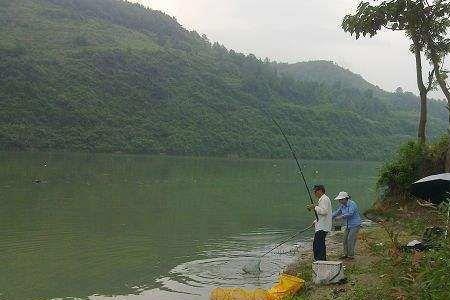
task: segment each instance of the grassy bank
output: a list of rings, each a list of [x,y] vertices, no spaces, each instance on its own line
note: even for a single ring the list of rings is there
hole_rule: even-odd
[[[344,284],[324,286],[316,286],[311,283],[312,265],[311,255],[301,255],[296,265],[287,272],[297,275],[307,280],[306,290],[291,300],[310,299],[450,299],[450,245],[445,241],[438,245],[435,249],[424,252],[404,252],[399,247],[414,239],[419,239],[426,228],[430,226],[445,226],[445,217],[443,213],[432,209],[420,207],[411,204],[403,206],[395,205],[379,205],[367,213],[370,218],[377,221],[377,226],[362,229],[359,237],[357,257],[351,261],[344,261],[345,271],[348,281]],[[337,234],[327,241],[330,246],[329,260],[337,260],[341,253],[340,246],[335,248],[336,243],[340,243],[342,235]]]
[[[448,226],[447,222],[446,203],[442,203],[438,206],[425,206],[410,193],[411,184],[422,177],[443,172],[449,135],[445,135],[432,144],[422,145],[412,141],[400,146],[395,158],[382,167],[377,182],[378,198],[373,207],[364,215],[375,222],[376,226],[362,229],[358,238],[357,255],[354,260],[344,261],[346,275],[348,279],[345,284],[322,286],[312,285],[312,252],[301,253],[296,264],[288,268],[287,273],[304,278],[307,282],[306,289],[291,300],[310,299],[450,299],[450,240],[442,237],[433,239],[433,248],[422,252],[406,250],[402,247],[412,240],[422,240],[423,234],[428,227],[436,226],[444,228]],[[342,234],[335,234],[327,239],[328,260],[337,260],[342,253],[340,245],[335,246],[342,242]],[[438,199],[443,201],[444,194]]]

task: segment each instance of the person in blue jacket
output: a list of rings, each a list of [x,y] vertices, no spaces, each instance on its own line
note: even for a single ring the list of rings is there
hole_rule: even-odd
[[[343,255],[340,259],[353,259],[355,255],[355,251],[356,243],[361,224],[361,219],[358,208],[356,202],[351,199],[347,192],[342,191],[334,198],[340,202],[339,208],[332,214],[333,220],[342,220],[345,226],[346,226],[343,239]]]

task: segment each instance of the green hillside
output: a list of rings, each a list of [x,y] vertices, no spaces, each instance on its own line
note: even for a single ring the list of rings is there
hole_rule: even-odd
[[[295,79],[303,81],[311,81],[322,82],[332,86],[341,86],[363,90],[369,89],[379,93],[383,91],[380,88],[368,82],[361,76],[341,67],[335,63],[330,61],[321,60],[317,61],[300,62],[292,64],[274,64],[280,72],[293,76]]]
[[[310,79],[297,81],[293,75],[281,72],[276,65],[259,59],[252,55],[244,55],[209,41],[195,32],[186,31],[172,18],[160,12],[148,9],[136,4],[113,0],[0,0],[0,120],[0,150],[50,149],[84,151],[146,153],[254,157],[287,157],[289,153],[278,131],[262,112],[262,108],[270,110],[286,130],[302,158],[333,159],[385,159],[402,140],[415,138],[418,115],[418,99],[412,94],[378,94],[366,86],[362,89],[344,84],[331,84]],[[446,112],[443,104],[434,101],[430,106],[429,136],[433,137],[444,133],[446,126]]]
[[[336,89],[356,89],[376,96],[377,99],[392,106],[392,110],[408,110],[415,111],[419,109],[418,106],[419,98],[410,92],[392,93],[385,91],[365,80],[362,76],[342,67],[331,61],[320,60],[316,61],[301,62],[292,64],[280,63],[274,63],[274,67],[282,74],[291,76],[298,80],[302,81],[317,82],[326,84]],[[440,119],[447,118],[447,112],[443,107],[447,104],[431,99],[428,106],[430,117]]]

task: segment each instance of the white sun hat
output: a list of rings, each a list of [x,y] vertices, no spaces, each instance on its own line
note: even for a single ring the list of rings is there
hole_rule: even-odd
[[[342,191],[333,199],[337,200],[346,199],[344,198],[349,198],[349,196],[347,192],[343,191]]]

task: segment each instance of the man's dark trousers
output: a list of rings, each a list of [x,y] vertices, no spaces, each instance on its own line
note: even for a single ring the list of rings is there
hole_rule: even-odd
[[[326,253],[325,238],[328,232],[321,230],[315,232],[313,244],[314,259],[315,261],[322,260],[326,260]]]

